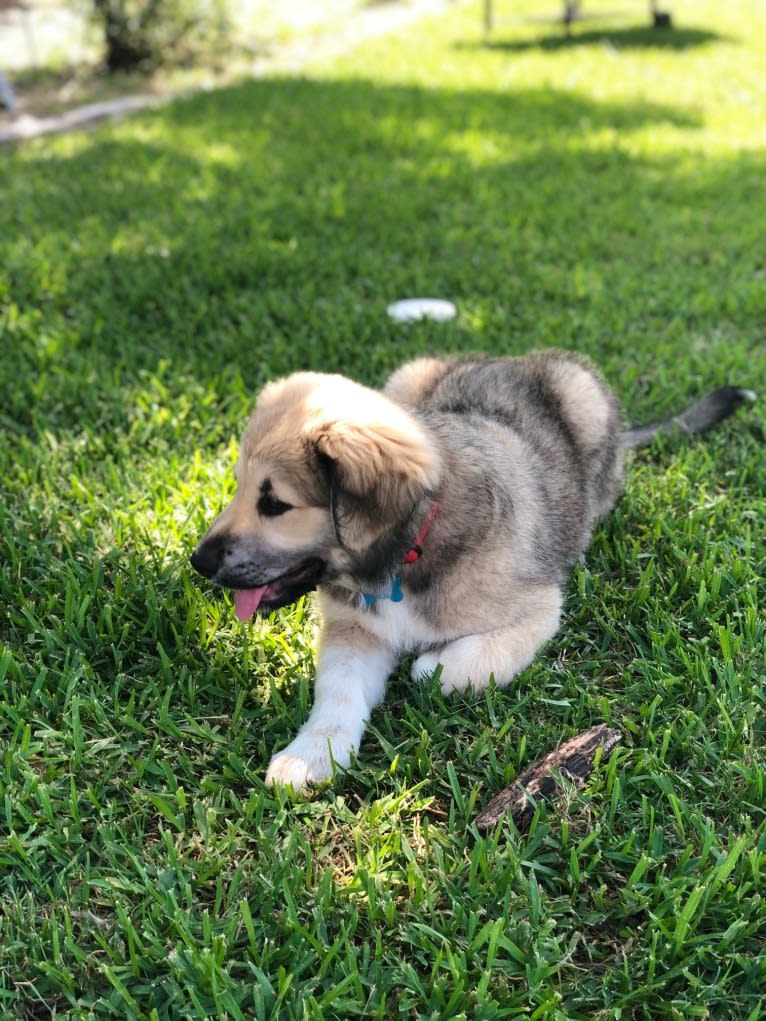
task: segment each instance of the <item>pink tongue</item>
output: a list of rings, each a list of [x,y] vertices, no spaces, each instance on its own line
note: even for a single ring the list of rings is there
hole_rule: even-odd
[[[257,588],[244,590],[234,590],[234,599],[235,611],[237,618],[241,621],[246,621],[250,619],[256,611],[260,603],[267,586]]]

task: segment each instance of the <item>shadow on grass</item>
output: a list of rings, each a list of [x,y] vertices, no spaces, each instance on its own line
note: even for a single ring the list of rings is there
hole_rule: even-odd
[[[23,172],[8,178],[1,215],[2,296],[14,309],[1,326],[16,359],[6,363],[4,422],[13,430],[97,428],[104,435],[139,429],[139,434],[194,445],[195,429],[211,415],[187,407],[183,420],[152,424],[152,408],[181,401],[217,402],[231,416],[266,379],[301,368],[345,372],[376,385],[399,361],[425,350],[509,352],[552,343],[578,346],[600,360],[624,360],[623,336],[634,328],[686,314],[746,323],[755,314],[756,220],[752,207],[765,171],[761,154],[708,162],[693,177],[679,171],[675,155],[627,154],[624,139],[654,126],[693,131],[704,125],[696,112],[648,102],[599,102],[556,88],[448,91],[350,81],[279,79],[251,82],[185,101],[67,145],[23,152]],[[411,293],[441,293],[474,310],[446,328],[425,323],[399,330],[385,318],[386,302]],[[656,371],[645,347],[635,358]]]
[[[617,49],[652,49],[682,51],[695,47],[734,41],[730,38],[705,29],[685,28],[656,28],[650,25],[621,28],[605,26],[586,29],[575,26],[568,35],[563,28],[558,32],[532,39],[518,40],[505,40],[498,38],[489,38],[474,42],[459,43],[456,48],[463,49],[495,50],[511,53],[521,53],[533,50],[540,50],[553,52],[564,51],[595,45],[607,45]]]

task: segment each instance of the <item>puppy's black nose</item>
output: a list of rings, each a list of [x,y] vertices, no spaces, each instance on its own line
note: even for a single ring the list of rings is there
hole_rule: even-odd
[[[225,551],[225,540],[223,536],[215,536],[200,543],[190,558],[190,562],[194,569],[209,579],[215,576],[221,565]]]

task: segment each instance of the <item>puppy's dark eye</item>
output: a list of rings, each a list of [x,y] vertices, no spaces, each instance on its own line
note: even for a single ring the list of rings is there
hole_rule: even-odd
[[[274,517],[279,516],[292,509],[291,505],[277,498],[272,491],[266,489],[261,495],[257,504],[257,509],[260,515],[264,517]]]

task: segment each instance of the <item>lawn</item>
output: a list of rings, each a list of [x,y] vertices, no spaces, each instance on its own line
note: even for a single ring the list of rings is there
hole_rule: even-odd
[[[0,503],[0,1016],[4,1019],[396,1019],[758,1019],[766,1014],[766,629],[766,470],[763,399],[699,441],[663,441],[633,457],[623,498],[572,575],[561,633],[507,690],[444,700],[436,684],[416,688],[399,672],[351,770],[305,800],[265,789],[262,779],[272,750],[288,741],[310,708],[313,628],[311,599],[256,624],[238,624],[229,601],[193,576],[187,555],[232,488],[237,439],[262,383],[298,368],[343,372],[374,386],[405,358],[427,352],[519,353],[553,345],[585,352],[605,371],[634,422],[668,413],[708,388],[728,381],[766,392],[766,11],[757,1],[671,0],[677,28],[660,36],[643,29],[647,5],[593,1],[568,42],[532,0],[507,1],[491,39],[481,37],[481,5],[462,5],[302,76],[251,80],[87,133],[32,143],[0,153],[0,341],[2,496]],[[538,810],[526,835],[507,822],[482,835],[472,822],[485,801],[560,740],[603,720],[624,734],[623,746],[584,788]],[[460,310],[454,322],[397,326],[384,314],[388,301],[421,293],[451,298]]]

